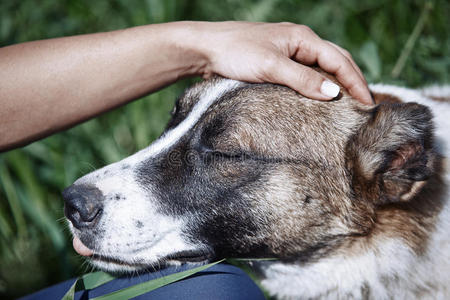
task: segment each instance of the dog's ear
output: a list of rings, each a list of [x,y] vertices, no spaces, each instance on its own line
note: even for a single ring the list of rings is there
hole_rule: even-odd
[[[412,103],[404,104],[382,104],[377,106],[370,111],[371,117],[348,142],[346,151],[347,159],[347,165],[353,174],[353,185],[356,194],[374,200],[376,204],[410,200],[421,188],[427,179],[431,175],[434,156],[432,146],[432,133],[433,129],[431,112],[426,106]]]

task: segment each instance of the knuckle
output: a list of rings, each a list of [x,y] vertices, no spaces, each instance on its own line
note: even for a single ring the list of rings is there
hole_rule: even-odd
[[[350,59],[345,56],[340,54],[341,53],[337,53],[334,57],[334,60],[338,63],[336,67],[336,73],[345,73],[350,74],[352,69],[353,69]]]
[[[288,22],[284,22],[280,23],[280,25],[290,32],[292,36],[296,36],[297,37],[301,36],[306,37],[314,36],[316,35],[312,29],[306,25],[300,24],[296,24]]]
[[[297,26],[302,26],[289,22],[282,22],[277,24],[278,29],[283,31],[283,32],[289,36],[291,36],[298,32],[295,30],[299,27]]]
[[[291,22],[287,22],[285,21],[283,22],[277,23],[281,26],[286,27],[293,27],[297,25]]]
[[[298,81],[305,91],[306,90],[311,90],[315,86],[316,76],[314,76],[314,71],[306,68],[303,71],[299,72],[298,77]]]
[[[315,34],[314,32],[309,26],[305,25],[299,25],[298,30],[303,33],[308,34]]]

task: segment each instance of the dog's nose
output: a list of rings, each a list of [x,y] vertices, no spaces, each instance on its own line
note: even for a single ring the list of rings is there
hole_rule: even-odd
[[[65,202],[64,212],[66,217],[72,222],[73,226],[79,229],[86,227],[92,227],[96,222],[100,216],[102,211],[102,200],[103,196],[101,192],[98,188],[92,186],[79,184],[81,185],[73,185],[65,189],[62,194]]]

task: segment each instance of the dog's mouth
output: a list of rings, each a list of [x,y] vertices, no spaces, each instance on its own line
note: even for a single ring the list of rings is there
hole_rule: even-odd
[[[184,251],[180,251],[167,256],[162,260],[164,260],[168,261],[189,262],[202,262],[204,261],[213,259],[213,254],[205,251],[195,250],[186,250]]]
[[[141,261],[137,260],[133,261],[127,261],[121,258],[110,255],[105,255],[100,253],[96,253],[85,245],[83,243],[77,236],[74,236],[73,243],[73,247],[78,254],[88,257],[94,263],[99,263],[102,265],[114,266],[113,270],[125,270],[123,271],[132,270],[142,270],[151,269],[153,270],[162,268],[175,263],[200,263],[209,261],[214,258],[213,252],[204,250],[186,250],[175,252],[157,259],[157,261],[149,262]]]
[[[133,270],[134,271],[141,271],[150,270],[155,271],[166,267],[174,264],[193,263],[205,263],[211,260],[212,255],[203,251],[191,250],[187,250],[174,253],[160,258],[156,261],[152,262],[145,262],[135,261],[133,262],[125,261],[122,259],[111,256],[103,255],[94,253],[90,258],[93,263],[100,263],[101,265],[105,265],[114,266],[114,270],[118,272]]]
[[[211,259],[212,256],[207,254],[203,251],[188,250],[186,251],[182,251],[162,257],[157,261],[160,262],[176,261],[179,262],[202,262]],[[93,254],[92,259],[106,262],[110,262],[118,264],[124,264],[136,266],[145,266],[145,263],[131,263],[125,262],[121,259],[110,256],[98,254]]]

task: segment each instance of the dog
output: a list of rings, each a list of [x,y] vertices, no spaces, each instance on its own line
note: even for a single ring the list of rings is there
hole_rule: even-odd
[[[328,102],[310,100],[286,87],[270,84],[251,84],[215,77],[192,86],[176,101],[171,120],[162,136],[148,147],[125,159],[83,176],[63,192],[66,216],[73,234],[75,250],[88,258],[95,267],[111,272],[134,272],[160,266],[187,263],[203,263],[226,257],[277,259],[253,261],[251,265],[261,277],[263,287],[273,296],[284,299],[323,298],[409,299],[414,298],[444,299],[450,297],[450,193],[448,189],[450,178],[450,87],[434,87],[418,90],[382,85],[370,85],[376,104],[369,106],[358,103],[341,87],[341,98]],[[336,83],[333,76],[325,75]]]

